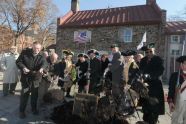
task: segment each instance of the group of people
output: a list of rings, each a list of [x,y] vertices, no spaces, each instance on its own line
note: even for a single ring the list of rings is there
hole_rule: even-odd
[[[127,50],[120,52],[119,47],[116,43],[111,46],[111,56],[104,54],[99,59],[99,52],[94,49],[89,50],[87,54],[83,53],[78,54],[76,62],[73,61],[74,53],[70,50],[63,50],[63,58],[58,61],[58,56],[54,51],[48,55],[47,51],[42,52],[42,45],[38,42],[34,42],[32,47],[24,49],[19,55],[16,51],[16,47],[14,46],[10,48],[10,52],[3,56],[1,62],[1,67],[4,72],[3,83],[3,95],[14,94],[16,85],[19,79],[19,74],[21,75],[20,80],[22,88],[20,99],[20,118],[25,118],[26,116],[25,111],[29,96],[31,93],[31,106],[33,114],[38,115],[38,93],[39,95],[39,101],[42,101],[42,98],[47,91],[52,81],[58,79],[58,85],[64,93],[64,96],[69,97],[74,97],[70,95],[71,86],[74,84],[78,84],[78,92],[83,93],[91,93],[99,96],[98,86],[101,80],[105,75],[106,70],[110,72],[108,76],[112,83],[111,87],[112,95],[115,100],[121,99],[121,95],[125,86],[130,86],[137,73],[145,75],[148,91],[148,95],[154,100],[153,103],[143,98],[139,98],[142,106],[143,114],[143,120],[150,124],[157,124],[159,115],[163,115],[165,113],[163,88],[162,83],[162,75],[164,70],[163,61],[159,56],[155,55],[155,49],[152,43],[142,47],[141,50],[145,52],[145,56],[136,52],[132,50]],[[185,84],[186,74],[186,56],[182,56],[176,60],[181,63],[179,72],[176,72],[171,75],[169,83],[170,88],[169,89],[168,101],[171,112],[174,111],[172,123],[175,124],[185,124],[185,100],[186,102],[185,94],[186,82]],[[175,93],[177,93],[176,85],[180,86],[177,97],[175,97]]]

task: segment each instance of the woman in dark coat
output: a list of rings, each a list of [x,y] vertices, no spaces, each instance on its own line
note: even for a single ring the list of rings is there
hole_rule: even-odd
[[[144,115],[143,114],[143,119],[144,121],[149,123],[150,124],[156,124],[158,120],[158,116],[161,115],[163,115],[165,113],[164,98],[163,86],[162,85],[161,77],[163,73],[164,69],[163,65],[163,61],[160,57],[155,55],[154,52],[154,45],[152,44],[147,45],[149,46],[145,46],[141,49],[146,52],[146,56],[141,60],[140,65],[140,71],[144,74],[150,75],[147,82],[148,84],[149,93],[148,93],[151,98],[153,98],[153,101],[142,100],[142,108]]]

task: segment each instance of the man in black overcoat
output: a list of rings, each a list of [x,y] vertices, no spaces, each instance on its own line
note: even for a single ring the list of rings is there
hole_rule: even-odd
[[[30,93],[31,93],[31,106],[33,114],[37,115],[38,113],[37,107],[38,91],[39,83],[41,82],[43,71],[46,67],[47,66],[46,61],[46,60],[40,51],[41,51],[41,44],[38,42],[34,42],[32,48],[26,48],[26,49],[22,51],[16,62],[16,63],[18,67],[21,71],[21,79],[20,79],[22,87],[20,99],[20,118],[24,118],[26,117],[25,112],[26,107]]]
[[[148,80],[147,80],[149,92],[148,93],[150,97],[152,97],[154,102],[153,103],[146,100],[142,100],[142,108],[144,115],[143,114],[143,119],[144,121],[149,123],[150,124],[156,124],[158,120],[158,116],[161,115],[163,115],[165,113],[164,98],[163,86],[162,85],[161,77],[163,73],[164,69],[163,65],[163,61],[159,56],[155,55],[154,43],[152,43],[148,45],[143,47],[142,48],[141,50],[145,51],[146,55],[141,61],[140,64],[140,70],[143,74],[148,75]]]
[[[87,54],[89,55],[90,61],[89,59],[90,63],[90,79],[89,92],[93,94],[97,94],[97,84],[101,83],[100,82],[101,74],[101,62],[97,57],[96,59],[96,55],[100,54],[96,51],[98,50],[92,49],[90,50],[89,50]]]
[[[85,92],[86,88],[85,90],[85,87],[87,84],[86,74],[88,69],[88,63],[85,58],[85,54],[82,53],[78,55],[78,59],[79,59],[77,63],[76,64],[77,74],[77,78],[76,79],[78,83],[79,87],[79,91],[77,92],[81,92],[79,93],[84,92]]]
[[[119,112],[119,107],[121,104],[121,99],[124,98],[123,93],[124,86],[123,71],[124,66],[122,57],[121,56],[121,52],[120,54],[119,48],[117,44],[112,44],[111,47],[113,57],[110,64],[109,65],[109,70],[111,71],[112,75],[112,95],[116,104],[117,104],[115,108],[117,112],[118,110]]]

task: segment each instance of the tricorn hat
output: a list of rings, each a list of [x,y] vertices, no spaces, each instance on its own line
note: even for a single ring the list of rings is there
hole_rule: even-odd
[[[121,51],[121,55],[125,56],[129,56],[136,55],[138,53],[136,51],[132,50],[127,50],[122,52]]]
[[[186,61],[186,55],[182,56],[181,56],[176,59],[177,62],[182,63],[185,61]]]
[[[77,57],[81,57],[88,58],[88,55],[83,53],[81,53],[77,55],[79,56]]]
[[[119,47],[119,45],[117,44],[113,44],[109,47],[112,48]]]
[[[63,50],[63,54],[68,55],[72,55],[73,57],[74,53],[70,50]]]
[[[97,50],[93,49],[90,50],[86,53],[89,55],[92,53],[96,54],[94,55],[99,55],[99,52]]]
[[[155,47],[155,43],[150,43],[147,45],[142,47],[141,49],[142,51],[146,51],[150,49]]]

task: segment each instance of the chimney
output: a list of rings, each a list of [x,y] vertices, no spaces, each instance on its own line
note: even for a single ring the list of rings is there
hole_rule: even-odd
[[[156,0],[146,0],[146,5],[151,5],[156,3]]]
[[[161,13],[162,23],[164,27],[166,25],[166,21],[167,17],[166,19],[167,14],[167,11],[163,9],[162,8]]]
[[[71,10],[74,12],[76,12],[80,10],[79,5],[79,0],[71,0]]]

